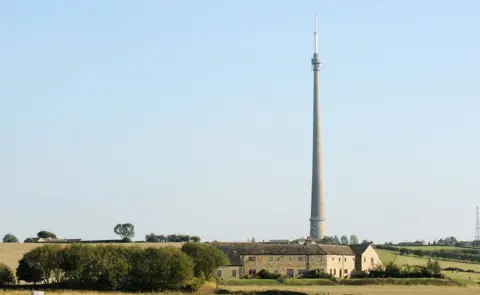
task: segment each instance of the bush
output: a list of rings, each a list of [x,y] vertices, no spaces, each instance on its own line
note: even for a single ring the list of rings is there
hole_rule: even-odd
[[[12,270],[6,264],[2,263],[0,263],[0,286],[3,286],[15,284],[16,282],[15,276]]]
[[[192,292],[198,291],[201,287],[205,284],[206,280],[205,276],[203,274],[199,276],[201,277],[194,277],[191,279],[186,281],[185,284],[185,288],[184,286],[185,291]]]
[[[333,276],[324,271],[319,269],[314,269],[316,270],[311,270],[303,274],[302,274],[300,278],[311,279],[315,278],[320,279],[333,279]]]
[[[265,269],[263,269],[254,277],[261,279],[273,279],[277,280],[281,279],[282,276],[280,274],[276,274],[272,273]]]

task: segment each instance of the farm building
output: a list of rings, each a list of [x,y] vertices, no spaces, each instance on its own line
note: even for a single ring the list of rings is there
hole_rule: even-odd
[[[284,275],[290,277],[296,277],[310,270],[319,269],[336,277],[348,277],[352,272],[359,271],[365,271],[382,264],[379,257],[371,245],[337,245],[315,244],[278,244],[256,243],[216,243],[215,246],[226,254],[230,261],[230,265],[222,267],[217,270],[217,277],[225,279],[241,278],[248,275],[254,275],[264,269],[272,273]]]

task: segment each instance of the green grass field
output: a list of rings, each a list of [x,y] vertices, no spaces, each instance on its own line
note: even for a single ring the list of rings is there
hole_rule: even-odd
[[[393,262],[398,265],[425,265],[428,259],[411,256],[406,256],[400,255],[396,252],[388,250],[376,249],[382,263],[386,264],[390,262]],[[453,279],[460,280],[472,280],[480,283],[480,274],[463,272],[455,272],[443,271],[444,274]],[[459,262],[449,261],[439,261],[442,268],[452,267],[466,269],[464,270],[469,270],[469,269],[480,272],[480,264],[472,264]]]
[[[396,264],[401,265],[407,264],[408,265],[424,265],[428,262],[426,258],[421,258],[412,256],[408,256],[400,255],[396,252],[388,250],[376,249],[382,263],[386,264],[392,261]],[[460,268],[468,270],[469,269],[480,272],[480,264],[475,264],[459,262],[451,261],[445,261],[439,260],[440,264],[442,268],[453,267]]]

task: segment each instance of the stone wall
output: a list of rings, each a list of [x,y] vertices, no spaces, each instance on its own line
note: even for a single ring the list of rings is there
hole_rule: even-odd
[[[237,279],[241,278],[242,274],[242,267],[240,266],[226,266],[218,268],[216,274],[219,279]]]
[[[288,276],[296,277],[306,271],[313,269],[325,269],[326,263],[325,255],[246,255],[242,257],[243,265],[243,274],[246,275],[257,273],[264,269],[270,272]]]
[[[327,255],[327,263],[326,268],[328,273],[336,277],[345,277],[355,270],[355,255]]]

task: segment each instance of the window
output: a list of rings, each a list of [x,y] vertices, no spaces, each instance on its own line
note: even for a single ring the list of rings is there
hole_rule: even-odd
[[[278,268],[275,268],[274,270],[274,274],[278,274]]]
[[[232,270],[231,272],[231,276],[234,277],[238,276],[237,275],[237,271],[236,270]]]
[[[294,270],[292,269],[287,269],[287,276],[293,278],[294,276]]]
[[[332,257],[332,261],[333,260],[336,258]]]
[[[371,258],[371,263],[373,266],[374,262],[374,258]]]
[[[341,262],[341,258],[339,256],[338,261]]]
[[[336,275],[336,269],[333,269],[333,275]]]
[[[332,275],[332,269],[330,269],[329,272],[330,275]]]
[[[298,261],[303,261],[303,256],[299,256],[297,257]]]
[[[273,257],[271,256],[269,256],[268,260],[271,261],[273,261]]]
[[[277,256],[276,259],[278,261],[280,261],[281,257],[279,256]]]
[[[250,256],[248,260],[251,261],[256,261],[256,257]]]
[[[348,270],[346,268],[344,271],[345,276],[346,275],[348,275]]]
[[[364,261],[362,262],[366,262],[366,258],[364,256]]]
[[[344,259],[345,263],[347,260],[346,256]]]
[[[218,278],[222,277],[222,271],[221,270],[217,270],[217,277],[220,277]]]
[[[256,269],[250,269],[249,271],[249,275],[255,275],[256,273]]]

